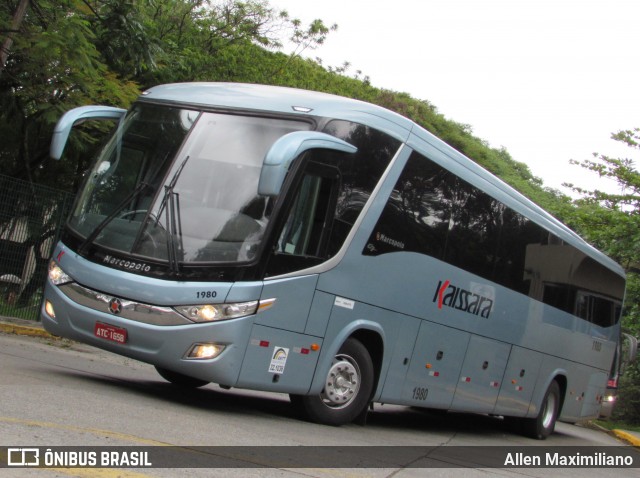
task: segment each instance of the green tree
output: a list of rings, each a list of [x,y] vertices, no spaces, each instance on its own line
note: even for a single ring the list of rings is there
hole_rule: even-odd
[[[59,182],[61,177],[72,172],[68,170],[57,174],[55,169],[46,172],[42,166],[48,159],[48,148],[53,126],[62,113],[72,107],[93,102],[108,104],[127,104],[138,94],[135,85],[120,79],[102,62],[100,54],[96,47],[96,38],[90,22],[82,12],[82,3],[73,0],[59,1],[40,0],[32,3],[32,7],[26,11],[19,33],[14,35],[13,44],[0,80],[0,130],[4,139],[0,146],[0,164],[5,172],[12,176],[39,182]],[[6,9],[2,14],[5,21],[11,9]]]
[[[618,187],[618,191],[610,192],[598,189],[586,190],[571,184],[566,185],[583,196],[576,203],[578,207],[573,218],[574,226],[584,237],[619,263],[627,270],[627,287],[623,317],[623,329],[636,336],[640,336],[640,172],[632,158],[616,158],[594,152],[595,158],[573,163],[596,173],[599,177],[612,180]],[[640,368],[637,362],[628,367],[620,382],[619,398],[613,416],[631,423],[640,423]],[[613,134],[611,138],[631,148],[632,153],[636,153],[640,148],[640,128],[625,130]]]

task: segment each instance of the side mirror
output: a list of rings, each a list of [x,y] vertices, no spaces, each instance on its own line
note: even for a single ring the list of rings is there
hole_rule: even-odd
[[[258,187],[258,194],[266,196],[275,196],[279,194],[286,175],[292,162],[304,152],[313,149],[325,149],[353,154],[357,151],[356,147],[342,140],[324,133],[313,131],[299,131],[286,134],[274,142],[266,154],[264,159]]]
[[[73,109],[65,113],[60,119],[55,126],[50,147],[50,157],[57,160],[60,159],[65,147],[71,130],[74,125],[89,120],[118,120],[123,117],[126,111],[125,109],[105,106],[81,106]]]

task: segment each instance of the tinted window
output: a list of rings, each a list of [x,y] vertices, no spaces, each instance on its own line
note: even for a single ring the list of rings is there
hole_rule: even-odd
[[[277,233],[279,238],[267,267],[267,275],[273,276],[313,266],[335,255],[342,246],[352,227],[399,147],[400,142],[377,130],[359,124],[332,119],[322,130],[355,146],[359,149],[355,154],[349,154],[324,150],[312,150],[302,158],[296,171],[297,179],[292,182],[292,189],[289,193],[289,204],[284,214],[287,218]]]
[[[354,154],[345,156],[338,153],[329,153],[319,150],[315,151],[310,155],[311,159],[317,162],[334,166],[339,170],[341,183],[338,194],[331,237],[328,246],[328,255],[333,256],[340,248],[371,194],[400,146],[400,141],[394,139],[386,134],[372,128],[355,123],[339,120],[332,120],[323,128],[323,132],[339,138],[357,147],[358,151]]]
[[[624,291],[624,280],[578,250],[489,195],[424,157],[414,152],[397,182],[363,252],[367,256],[394,252],[409,251],[428,255],[568,312],[573,313],[600,326],[608,326],[615,323],[619,314],[614,313],[614,302],[621,302]],[[595,294],[577,295],[578,291],[589,291]]]

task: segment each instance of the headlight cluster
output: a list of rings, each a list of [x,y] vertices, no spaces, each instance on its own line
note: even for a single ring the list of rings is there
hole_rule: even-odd
[[[214,304],[188,305],[175,307],[176,311],[185,317],[195,322],[208,322],[226,320],[248,316],[267,309],[271,307],[276,299],[267,299],[267,300],[236,303]]]
[[[68,283],[73,281],[73,279],[65,273],[63,269],[54,261],[52,260],[49,265],[48,276],[51,281],[54,285],[60,285]]]
[[[199,323],[203,323],[233,319],[249,316],[265,310],[269,308],[274,304],[276,299],[267,299],[233,303],[211,304],[183,305],[174,307],[173,310],[181,315],[194,322]],[[72,278],[64,272],[57,262],[52,260],[49,265],[48,277],[53,284],[58,286],[73,282]],[[50,315],[55,316],[52,310]]]

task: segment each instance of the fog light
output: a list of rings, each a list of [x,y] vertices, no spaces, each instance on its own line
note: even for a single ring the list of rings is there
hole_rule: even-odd
[[[187,359],[211,359],[217,357],[224,350],[225,346],[223,345],[207,343],[198,343],[193,345],[189,351],[186,356]]]
[[[54,318],[56,317],[53,305],[52,304],[50,301],[46,300],[45,303],[45,311],[50,317]]]

